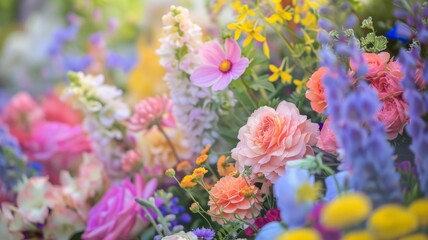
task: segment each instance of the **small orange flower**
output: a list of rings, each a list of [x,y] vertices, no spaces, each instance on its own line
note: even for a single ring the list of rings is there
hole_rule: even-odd
[[[196,161],[195,161],[197,165],[201,165],[208,159],[208,155],[206,154],[201,154],[200,156],[196,158]]]
[[[194,181],[193,183],[194,177],[193,175],[186,175],[182,180],[180,184],[180,187],[185,188],[193,188],[196,184]]]
[[[176,167],[176,170],[179,171],[183,171],[187,173],[191,173],[190,172],[192,168],[192,164],[188,161],[183,161],[179,163],[178,163]]]
[[[205,168],[201,167],[200,168],[196,168],[193,172],[192,177],[193,175],[194,179],[199,180],[203,179],[204,175],[208,172]]]
[[[204,155],[208,153],[211,147],[211,145],[209,144],[207,145],[206,145],[204,149],[201,151],[201,155]]]
[[[223,155],[219,157],[217,164],[217,169],[220,176],[226,176],[230,174],[236,170],[232,163],[227,163],[228,157],[227,157]]]

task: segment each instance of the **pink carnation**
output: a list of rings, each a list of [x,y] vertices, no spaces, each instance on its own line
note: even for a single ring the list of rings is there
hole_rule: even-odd
[[[55,122],[43,122],[35,126],[32,133],[32,139],[28,144],[28,148],[26,152],[31,160],[37,161],[43,164],[48,175],[53,183],[59,183],[59,172],[63,169],[71,169],[77,166],[82,155],[82,153],[91,151],[91,143],[80,126],[71,126],[63,123]]]
[[[324,123],[322,130],[321,130],[318,142],[316,146],[325,151],[332,154],[336,154],[337,152],[338,146],[337,141],[335,135],[333,131],[330,127],[330,119],[327,119]]]
[[[222,178],[211,188],[209,195],[209,200],[208,204],[210,208],[209,212],[215,215],[219,215],[228,220],[234,220],[236,219],[235,215],[238,215],[240,219],[247,220],[254,219],[254,217],[258,216],[261,209],[259,202],[261,198],[258,188],[251,184],[249,180],[246,181],[242,176],[236,178],[230,175]],[[222,218],[212,216],[213,220],[221,224],[225,223]]]
[[[145,99],[139,103],[134,107],[134,113],[129,122],[130,123],[129,128],[135,131],[145,130],[149,130],[152,126],[158,123],[164,126],[173,127],[175,126],[175,121],[174,117],[172,113],[172,103],[169,98],[165,93],[164,95],[155,97],[150,97]]]
[[[242,75],[249,64],[249,60],[245,57],[241,58],[241,49],[237,42],[232,38],[226,39],[224,49],[216,42],[212,41],[204,44],[199,50],[202,58],[202,65],[193,72],[190,77],[192,83],[200,87],[206,87],[213,86],[214,91],[226,89],[225,88],[230,84],[232,80],[237,79]]]
[[[236,170],[243,171],[245,166],[250,166],[253,173],[263,173],[268,180],[275,183],[279,176],[284,175],[286,162],[303,158],[307,154],[313,152],[311,147],[317,143],[319,132],[318,125],[307,120],[307,117],[299,114],[299,111],[294,104],[283,101],[278,105],[276,110],[270,107],[265,106],[258,109],[249,117],[247,124],[239,130],[238,139],[240,140],[236,147],[232,151],[232,156],[236,161]]]
[[[34,100],[27,92],[20,92],[15,94],[5,108],[3,116],[4,121],[8,126],[11,134],[15,136],[22,146],[24,146],[26,141],[28,141],[31,137],[31,128],[37,123],[41,122],[44,118],[43,110],[40,107]]]
[[[385,124],[385,128],[387,133],[387,138],[391,140],[391,139],[395,139],[398,135],[403,133],[403,130],[408,121],[408,117],[406,114],[407,104],[400,98],[388,98],[382,102],[383,105],[377,116],[380,121]]]
[[[156,189],[157,185],[157,180],[153,179],[146,183],[140,174],[136,174],[134,178],[134,185],[128,177],[121,185],[115,185],[110,188],[101,199],[90,211],[86,229],[81,239],[90,240],[95,240],[102,239],[106,240],[131,239],[133,233],[141,232],[144,227],[148,225],[148,222],[142,218],[140,213],[141,209],[139,205],[134,199],[136,198],[147,199],[152,196]]]

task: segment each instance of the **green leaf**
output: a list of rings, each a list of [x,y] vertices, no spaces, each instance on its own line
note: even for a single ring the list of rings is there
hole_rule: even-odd
[[[361,27],[361,28],[365,29],[363,28],[368,29],[374,31],[372,18],[371,16],[369,17],[368,18],[363,20]]]
[[[271,92],[273,92],[275,91],[275,87],[274,86],[271,82],[266,81],[262,81],[258,80],[260,81],[255,81],[250,84],[250,88],[257,91],[261,89],[265,89]]]

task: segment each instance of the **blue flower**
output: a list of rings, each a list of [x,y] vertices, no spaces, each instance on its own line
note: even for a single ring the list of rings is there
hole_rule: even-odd
[[[286,230],[285,229],[279,222],[271,222],[262,227],[258,233],[255,239],[256,240],[270,240],[275,239]]]
[[[410,42],[411,36],[411,30],[401,22],[398,22],[395,26],[386,33],[386,36],[387,38],[397,40],[401,42],[406,43]]]
[[[286,223],[290,229],[301,227],[306,224],[306,216],[311,210],[313,206],[313,202],[306,202],[298,201],[298,196],[297,196],[299,188],[304,184],[308,184],[313,185],[315,180],[314,176],[310,174],[308,170],[304,169],[299,169],[294,168],[286,170],[284,175],[280,177],[274,186],[274,192],[276,199],[278,208],[280,209],[280,213],[282,221]]]
[[[198,229],[193,229],[192,231],[198,238],[199,239],[208,240],[212,240],[215,236],[215,231],[213,229],[209,228],[196,228]]]

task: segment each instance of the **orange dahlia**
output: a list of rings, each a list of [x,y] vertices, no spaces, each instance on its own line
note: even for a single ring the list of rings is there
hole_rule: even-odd
[[[220,179],[212,188],[209,192],[209,200],[208,204],[210,208],[209,211],[212,214],[217,216],[211,218],[222,225],[224,219],[231,220],[235,220],[237,215],[241,219],[245,220],[252,219],[259,215],[261,207],[259,203],[261,200],[261,195],[258,188],[253,185],[247,179],[247,181],[241,176],[237,178],[229,175]],[[251,196],[249,196],[248,192],[251,192]]]

